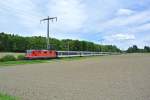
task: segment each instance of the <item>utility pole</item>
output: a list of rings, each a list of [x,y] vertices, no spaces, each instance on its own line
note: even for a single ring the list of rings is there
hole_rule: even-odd
[[[51,17],[47,16],[49,17],[41,20],[40,21],[40,22],[45,21],[47,21],[47,49],[50,50],[51,48],[50,49],[49,39],[50,27],[49,28],[50,23],[50,19],[53,23],[54,19],[57,23],[57,17]]]
[[[99,50],[100,48],[100,52],[102,52],[102,48],[104,39],[101,39],[97,41],[100,41],[101,48],[100,46]]]
[[[88,41],[86,44],[86,51],[88,51]]]
[[[69,55],[70,46],[69,43],[69,39],[67,43],[68,45],[68,57]]]

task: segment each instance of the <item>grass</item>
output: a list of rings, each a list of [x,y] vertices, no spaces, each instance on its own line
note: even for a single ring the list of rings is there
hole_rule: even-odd
[[[30,64],[41,63],[45,63],[49,60],[21,60],[19,61],[12,61],[0,62],[0,65],[1,67],[4,66],[17,65]]]
[[[6,55],[12,55],[16,57],[19,55],[25,55],[25,53],[20,53],[8,52],[0,52],[0,58],[1,58]]]
[[[97,58],[101,56],[92,56],[90,57],[71,57],[61,58],[53,59],[39,60],[24,60],[12,61],[0,62],[0,67],[10,66],[17,65],[31,64],[43,63],[47,63],[59,61],[67,61],[80,60],[90,58]]]
[[[0,100],[19,100],[17,97],[11,96],[7,94],[4,94],[0,93]]]

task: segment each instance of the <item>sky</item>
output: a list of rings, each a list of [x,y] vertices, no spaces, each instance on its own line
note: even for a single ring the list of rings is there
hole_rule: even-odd
[[[58,22],[50,22],[50,36],[55,38],[62,39],[74,39],[90,41],[96,43],[106,45],[104,44],[115,45],[124,50],[133,45],[138,45],[141,49],[145,45],[150,46],[150,8],[149,3],[150,5],[150,0],[0,0],[0,32],[5,32],[13,34],[17,34],[23,36],[46,36],[46,22],[40,23],[40,20],[48,16],[53,17],[58,17]]]

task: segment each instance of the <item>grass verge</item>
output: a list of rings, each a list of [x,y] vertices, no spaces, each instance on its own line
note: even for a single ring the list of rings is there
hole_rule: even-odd
[[[17,65],[30,64],[41,63],[45,63],[49,60],[22,60],[18,61],[12,61],[0,62],[0,67],[6,66]]]
[[[0,62],[0,67],[10,66],[14,65],[18,65],[31,64],[44,63],[46,63],[58,61],[67,61],[80,60],[90,58],[97,58],[101,56],[92,56],[90,57],[71,57],[61,58],[53,59],[49,59],[43,60],[45,59],[41,60],[24,60],[12,61]]]
[[[20,100],[16,97],[5,94],[0,93],[0,100]]]

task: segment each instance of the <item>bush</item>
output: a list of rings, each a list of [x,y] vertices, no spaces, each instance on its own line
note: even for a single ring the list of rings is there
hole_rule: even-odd
[[[17,59],[12,55],[7,55],[3,57],[0,59],[1,62],[10,61],[15,61]]]
[[[17,60],[24,60],[25,58],[25,56],[23,55],[18,55],[17,58]]]

